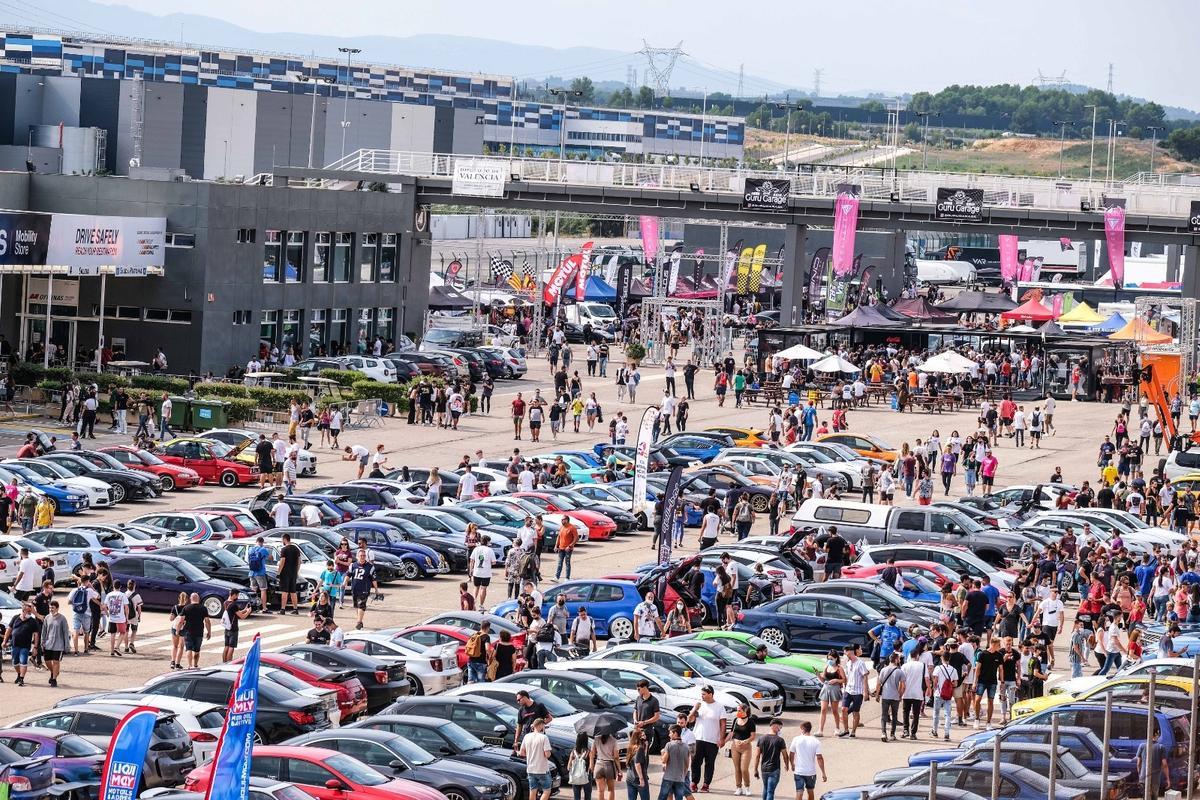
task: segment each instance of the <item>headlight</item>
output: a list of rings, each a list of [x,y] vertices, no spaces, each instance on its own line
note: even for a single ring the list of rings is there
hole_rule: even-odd
[[[755,699],[762,699],[765,695],[761,692],[756,692],[751,696]]]
[[[1007,557],[1014,558],[1019,557],[1021,553],[1021,548],[1015,547],[1010,547],[1005,549],[1005,554]]]
[[[78,502],[85,500],[86,498],[85,496],[72,494],[67,496],[67,500]]]
[[[483,793],[487,793],[498,792],[502,793],[502,788],[497,786],[483,786],[477,785],[473,787],[477,792]]]

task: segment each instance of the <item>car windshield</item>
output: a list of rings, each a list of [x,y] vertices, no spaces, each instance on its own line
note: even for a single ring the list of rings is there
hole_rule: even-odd
[[[529,688],[533,701],[542,703],[550,713],[557,717],[562,717],[577,713],[575,709],[568,703],[557,696],[545,690]]]
[[[64,469],[76,475],[85,475],[97,472],[101,469],[88,461],[79,457],[67,459],[57,460],[53,463],[55,463]]]
[[[824,464],[833,463],[836,461],[826,453],[814,448],[815,449],[806,449],[800,450],[803,456],[817,463]]]
[[[223,567],[242,568],[247,567],[246,562],[228,550],[223,548],[212,548],[209,552],[216,561]]]
[[[164,465],[165,463],[156,455],[144,449],[141,449],[136,451],[137,458],[147,465]]]
[[[486,746],[484,742],[456,723],[447,723],[438,727],[438,732],[453,745],[456,751],[467,752],[481,749]]]
[[[91,458],[100,462],[107,467],[114,469],[126,469],[125,465],[118,461],[109,454],[101,451],[88,451]]]
[[[307,557],[310,561],[320,561],[328,559],[326,553],[317,545],[309,541],[296,539],[291,542],[296,545],[303,555]]]
[[[903,576],[905,580],[909,582],[914,590],[923,593],[939,594],[940,590],[937,584],[920,574],[908,573]]]
[[[692,683],[678,676],[664,668],[654,664],[646,664],[642,667],[658,681],[671,689],[679,690],[689,688],[695,686]]]
[[[58,755],[62,757],[85,757],[99,755],[106,751],[76,734],[67,734],[58,739]]]
[[[13,544],[26,549],[31,553],[44,552],[49,552],[48,548],[32,540],[24,537],[13,540]]]
[[[25,475],[31,474],[54,479],[61,479],[73,477],[76,473],[66,467],[55,462],[47,461],[38,461],[33,463],[25,463],[6,465],[19,474]]]
[[[690,651],[685,651],[678,654],[678,657],[693,671],[704,677],[717,677],[722,674],[722,671],[700,656]]]
[[[583,685],[590,691],[596,695],[609,706],[617,706],[631,703],[628,697],[613,687],[605,681],[598,679],[583,681]]]
[[[452,514],[438,513],[440,514],[434,514],[420,515],[432,519],[434,519],[457,532],[465,532],[468,523],[459,517]]]
[[[338,753],[328,756],[324,761],[325,765],[345,776],[350,781],[365,786],[376,786],[386,783],[390,780],[379,772],[356,759],[342,754]]]
[[[175,564],[186,578],[192,582],[206,582],[210,579],[199,568],[181,559],[176,559]]]

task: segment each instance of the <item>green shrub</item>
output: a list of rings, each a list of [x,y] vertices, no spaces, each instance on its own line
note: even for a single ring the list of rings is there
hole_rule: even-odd
[[[101,391],[106,391],[111,387],[117,386],[128,387],[132,384],[128,377],[112,373],[99,373],[86,371],[76,373],[75,377],[82,385],[89,385],[94,383],[99,387]]]
[[[350,370],[342,370],[324,369],[319,372],[318,377],[333,380],[343,387],[349,388],[357,381],[362,380],[362,373]]]
[[[237,398],[249,399],[250,395],[248,389],[245,385],[238,383],[212,381],[198,383],[195,387],[196,394],[208,397]]]
[[[55,391],[62,391],[62,381],[45,379],[38,382],[35,386],[38,388],[48,392]]]
[[[630,342],[625,349],[625,353],[628,359],[635,362],[640,362],[646,355],[646,349],[640,342]]]
[[[44,377],[49,380],[58,380],[60,383],[69,381],[74,377],[72,371],[66,367],[52,367],[45,371]]]
[[[13,364],[10,371],[14,381],[17,385],[35,386],[46,377],[46,370],[39,364],[21,361]]]
[[[257,403],[259,408],[282,411],[289,409],[291,400],[303,401],[308,399],[307,393],[300,391],[294,391],[262,386],[245,387],[249,396]]]
[[[380,398],[398,411],[408,412],[408,386],[399,384],[387,383],[371,380],[359,380],[354,383],[352,387],[356,396],[361,399]]]
[[[131,384],[133,388],[153,392],[167,392],[171,394],[183,394],[189,390],[189,384],[186,379],[155,375],[138,375],[132,377]]]
[[[255,400],[248,398],[224,397],[218,398],[226,404],[228,417],[230,424],[243,422],[251,420],[258,406]]]

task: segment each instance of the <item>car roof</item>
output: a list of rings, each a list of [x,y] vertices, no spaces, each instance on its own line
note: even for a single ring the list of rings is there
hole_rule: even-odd
[[[365,723],[372,722],[399,722],[427,728],[434,728],[449,724],[457,724],[442,718],[416,714],[377,714],[343,727],[347,730],[358,730],[360,725],[365,727]]]
[[[70,704],[49,709],[45,709],[30,716],[38,716],[56,710],[71,710],[78,711],[83,710],[100,713],[109,716],[123,718],[129,711],[129,706],[124,704],[116,703],[92,702],[84,702],[73,705]],[[176,713],[161,709],[155,709],[159,714],[159,718],[174,717]]]

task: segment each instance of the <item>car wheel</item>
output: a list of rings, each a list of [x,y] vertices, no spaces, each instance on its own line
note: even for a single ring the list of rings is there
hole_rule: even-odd
[[[166,475],[162,475],[160,479],[162,488],[164,492],[176,490],[176,483],[173,477]]]
[[[609,625],[609,638],[628,640],[632,639],[633,631],[633,621],[624,617],[617,617],[612,620]]]
[[[212,618],[218,617],[223,612],[223,602],[219,597],[211,596],[204,599],[202,603],[207,615]]]
[[[257,745],[265,744],[265,740],[260,730],[256,728],[253,734],[253,743]]]
[[[232,471],[226,471],[221,474],[220,479],[220,484],[225,487],[236,487],[239,483],[237,474]]]
[[[1059,577],[1058,581],[1060,593],[1064,595],[1075,589],[1075,583],[1074,576],[1068,572],[1064,572]]]
[[[402,564],[400,573],[403,578],[407,580],[417,580],[420,576],[420,570],[415,561],[405,560]]]
[[[761,638],[770,645],[786,649],[786,640],[782,630],[773,626],[764,629],[758,634]]]
[[[57,514],[59,507],[58,503],[56,499],[52,497],[47,497],[55,514]]]
[[[471,800],[470,796],[463,791],[457,788],[441,789],[443,795],[446,797],[446,800]]]
[[[514,371],[510,365],[505,367],[504,377],[508,379],[514,379],[515,375]]]
[[[767,495],[763,494],[756,494],[751,497],[750,503],[752,510],[756,513],[765,513],[769,507],[769,499]]]
[[[505,796],[509,798],[516,798],[520,791],[520,785],[518,779],[514,774],[505,772],[499,772],[506,784]]]
[[[638,512],[637,517],[637,522],[640,530],[650,530],[651,528],[647,518],[647,515],[643,512]]]
[[[113,504],[122,503],[126,499],[127,493],[125,487],[119,483],[112,484],[113,496]]]
[[[419,678],[410,673],[406,675],[410,688],[410,696],[419,696],[424,695],[423,685]]]

